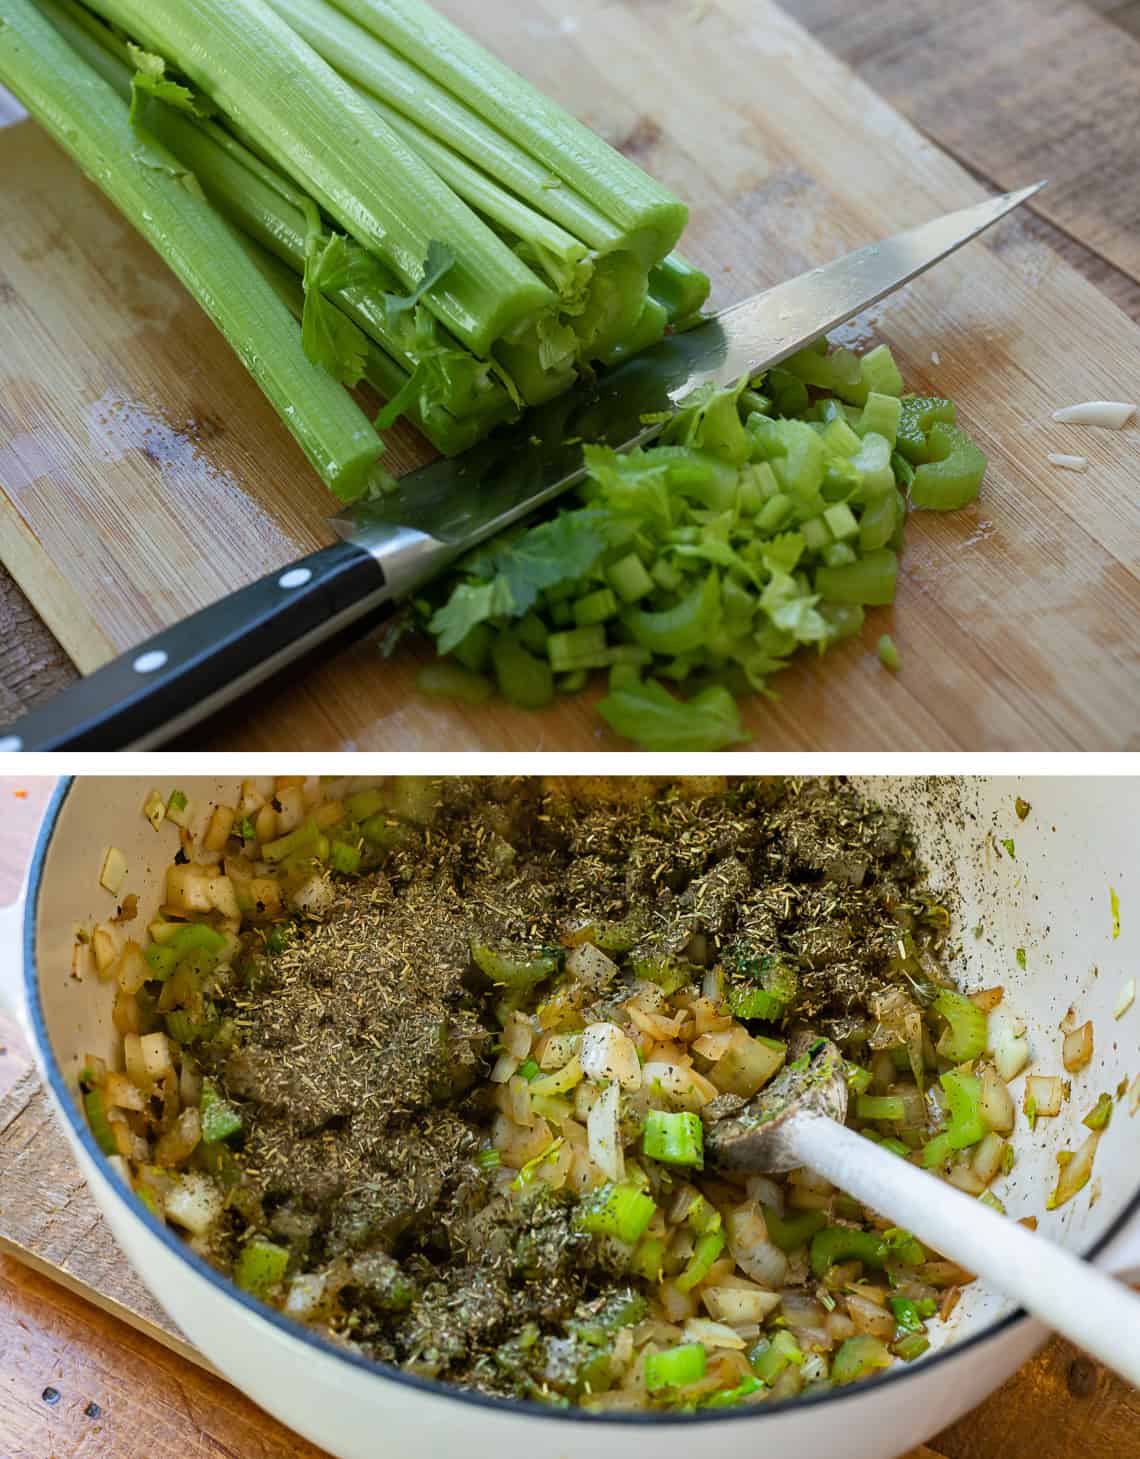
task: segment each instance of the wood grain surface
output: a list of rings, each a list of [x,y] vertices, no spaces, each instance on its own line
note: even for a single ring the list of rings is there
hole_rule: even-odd
[[[0,1459],[321,1459],[319,1451],[288,1433],[209,1370],[127,1266],[89,1197],[47,1109],[14,1028],[0,1019]],[[1140,1459],[1140,1395],[1060,1339],[1056,1339],[978,1409],[908,1459],[1074,1459]],[[51,781],[0,779],[0,906],[15,895]]]
[[[915,519],[896,608],[871,615],[865,638],[780,676],[781,701],[753,712],[760,748],[1125,748],[1139,744],[1140,677],[1137,673],[1140,435],[1060,431],[1047,418],[1060,400],[1137,392],[1140,331],[1048,247],[1032,220],[1016,220],[875,310],[850,337],[889,339],[913,387],[953,394],[993,462],[984,498],[965,514]],[[33,127],[0,133],[0,254],[8,287],[0,321],[1,551],[48,626],[83,670],[239,583],[327,540],[327,501],[237,363],[157,261]],[[690,252],[713,273],[721,303],[881,234],[980,196],[978,182],[913,130],[767,0],[622,0],[542,0],[522,27],[513,8],[451,0],[443,7],[691,200]],[[617,748],[582,698],[536,716],[497,707],[470,715],[422,700],[411,689],[417,656],[402,649],[390,663],[368,642],[304,682],[197,742],[215,748]],[[908,24],[895,36],[880,4],[878,55],[903,49],[917,24],[916,67],[930,51],[934,7],[907,7]],[[1128,275],[1128,203],[1096,215],[1096,245]],[[1072,36],[1068,13],[1133,47],[1134,41],[1086,9],[1039,3],[1057,44]],[[1045,465],[1052,449],[1081,449],[1094,463],[1086,477],[1072,478]],[[884,629],[900,644],[904,673],[887,676],[870,650]],[[1013,151],[1004,181],[1028,181],[1042,157]],[[407,436],[392,451],[396,465],[416,459]],[[1007,48],[1020,43],[1014,22],[993,33]],[[1027,22],[1025,0],[991,6]],[[1114,51],[1101,40],[1092,64],[1108,68]],[[1031,49],[1045,88],[1047,51]]]

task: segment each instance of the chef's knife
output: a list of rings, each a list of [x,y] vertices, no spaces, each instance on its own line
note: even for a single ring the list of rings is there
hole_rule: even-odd
[[[329,654],[383,621],[402,598],[471,548],[539,508],[583,480],[582,441],[629,449],[648,443],[663,427],[643,425],[643,416],[672,409],[701,383],[727,386],[777,363],[925,271],[1038,191],[1041,183],[955,212],[807,272],[730,308],[539,409],[456,459],[441,459],[404,477],[393,494],[347,511],[332,523],[342,539],[229,595],[139,645],[24,716],[0,737],[0,751],[150,749],[166,743],[300,661]]]

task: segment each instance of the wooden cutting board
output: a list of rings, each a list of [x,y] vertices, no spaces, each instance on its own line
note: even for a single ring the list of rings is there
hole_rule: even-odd
[[[751,718],[760,748],[1135,748],[1139,743],[1140,430],[1084,433],[1051,424],[1049,411],[1074,399],[1140,396],[1140,330],[1016,220],[891,299],[846,333],[854,342],[886,338],[914,389],[951,394],[993,463],[981,502],[960,515],[915,518],[896,607],[870,615],[863,639],[780,676],[778,704],[758,703]],[[329,500],[230,353],[163,266],[31,124],[0,132],[0,551],[32,601],[84,671],[233,587],[329,540]],[[688,251],[714,275],[716,303],[725,303],[849,248],[979,197],[982,190],[768,0],[540,0],[526,7],[448,0],[441,7],[692,203]],[[617,749],[583,698],[532,716],[500,705],[464,713],[414,694],[415,651],[386,662],[368,642],[208,740],[231,749]],[[900,647],[904,671],[894,679],[878,666],[873,644],[888,629]],[[1092,462],[1086,476],[1059,472],[1044,461],[1049,450],[1081,451]],[[422,459],[410,434],[393,441],[390,460],[400,469]]]

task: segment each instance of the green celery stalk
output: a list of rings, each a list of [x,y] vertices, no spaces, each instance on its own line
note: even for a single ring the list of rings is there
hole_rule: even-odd
[[[694,321],[707,300],[712,286],[709,277],[692,265],[679,253],[673,251],[650,270],[649,283],[651,296],[665,306],[671,326],[682,327]]]
[[[229,225],[209,206],[181,163],[160,144],[140,134],[130,123],[126,101],[70,48],[57,29],[27,0],[10,0],[0,30],[0,78],[161,255],[229,341],[332,492],[343,499],[353,499],[367,490],[383,445],[357,405],[329,374],[305,357],[296,323],[247,255]]]
[[[341,75],[353,83],[404,141],[473,209],[515,237],[531,244],[538,252],[536,263],[562,266],[543,268],[560,290],[573,284],[574,267],[586,259],[588,245],[545,214],[548,189],[537,178],[520,199],[495,177],[488,163],[506,139],[481,135],[488,130],[466,108],[324,0],[268,0],[272,8]],[[466,155],[451,142],[459,123],[473,126],[475,135],[467,141]],[[425,111],[442,113],[437,136],[419,121]],[[531,199],[541,202],[541,210],[532,205]],[[478,143],[488,144],[481,155]]]
[[[442,453],[449,456],[462,453],[487,435],[494,426],[514,415],[516,407],[503,389],[487,394],[485,407],[478,411],[468,393],[458,399],[462,414],[453,414],[446,408],[451,396],[437,393],[435,399],[426,388],[406,400],[403,415]],[[365,338],[363,377],[381,397],[390,402],[407,389],[412,375],[370,339]],[[298,320],[303,316],[304,298],[300,278],[285,263],[250,240],[246,246],[264,274]]]
[[[672,194],[422,0],[335,0],[337,7],[472,108],[479,116],[508,136],[586,198],[623,232],[622,246],[636,253],[647,269],[675,247],[687,220],[687,209]]]
[[[423,134],[430,135],[498,181],[504,188],[593,248],[604,251],[622,246],[622,230],[574,189],[560,184],[558,179],[505,133],[490,125],[448,90],[382,42],[379,38],[325,0],[268,0],[269,4],[341,74],[406,117]]]
[[[430,242],[443,241],[454,257],[454,265],[425,295],[425,303],[472,351],[485,356],[497,339],[516,330],[553,303],[553,294],[338,75],[263,0],[166,0],[158,7],[145,0],[94,0],[92,8],[174,63],[253,139],[259,151],[277,160],[355,240],[390,266],[409,290],[419,285]]]
[[[466,449],[516,412],[510,395],[487,363],[474,359],[429,316],[420,316],[416,330],[389,316],[382,297],[362,285],[348,284],[329,297],[378,347],[365,349],[364,378],[389,401],[404,391],[422,356],[431,358],[435,367],[404,412],[437,449],[450,456]],[[173,108],[155,104],[146,112],[145,127],[191,169],[210,201],[259,246],[253,250],[256,261],[295,316],[301,318],[304,300],[299,277],[304,270],[307,229],[304,195],[221,128]],[[69,0],[44,0],[44,8],[69,42],[128,100],[131,71],[124,44],[107,28]],[[395,294],[402,288],[395,276],[389,276],[386,287]],[[381,278],[387,272],[377,263]]]

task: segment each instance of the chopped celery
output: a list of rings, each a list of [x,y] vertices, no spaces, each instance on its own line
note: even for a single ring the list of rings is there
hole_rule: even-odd
[[[911,1333],[895,1343],[892,1350],[898,1357],[907,1362],[912,1362],[929,1350],[930,1342],[924,1333]]]
[[[827,1219],[822,1211],[813,1210],[782,1217],[771,1207],[765,1205],[763,1209],[770,1242],[786,1253],[791,1253],[806,1245],[826,1224]]]
[[[898,560],[894,552],[885,547],[868,552],[855,563],[837,568],[822,566],[816,570],[814,584],[816,592],[828,602],[873,605],[884,605],[893,602],[895,594]]]
[[[931,459],[929,437],[934,424],[939,422],[953,424],[957,418],[954,405],[948,400],[930,397],[904,396],[901,403],[902,409],[894,448],[910,465],[915,467]]]
[[[642,1140],[643,1153],[648,1157],[671,1165],[703,1167],[703,1129],[700,1116],[689,1111],[670,1112],[650,1110],[646,1116]]]
[[[927,459],[917,467],[910,489],[910,498],[915,507],[943,511],[958,510],[976,500],[988,462],[985,455],[964,432],[954,425],[936,420],[931,429],[927,441]]]
[[[459,664],[444,660],[424,665],[417,674],[416,685],[420,692],[433,697],[474,705],[484,703],[492,695],[493,687],[489,679]]]
[[[234,1279],[239,1287],[255,1296],[263,1298],[268,1297],[284,1278],[289,1262],[289,1251],[261,1237],[254,1237],[243,1246],[234,1265]]]
[[[574,607],[575,621],[580,627],[603,623],[607,619],[615,615],[618,607],[617,599],[612,589],[601,588],[575,601]]]
[[[221,1097],[213,1084],[206,1080],[203,1085],[199,1108],[201,1125],[201,1137],[204,1142],[211,1144],[228,1139],[242,1130],[243,1124],[241,1116],[235,1108]]]
[[[885,634],[880,637],[877,647],[878,657],[885,667],[894,672],[898,672],[900,665],[900,659],[897,647],[890,636]]]
[[[960,1150],[977,1143],[988,1131],[981,1109],[982,1085],[979,1077],[956,1070],[950,1070],[940,1076],[940,1082],[946,1096],[949,1114],[949,1123],[945,1133],[950,1150]]]
[[[861,1334],[844,1341],[833,1358],[830,1371],[831,1381],[837,1385],[843,1385],[872,1375],[877,1371],[890,1367],[892,1359],[889,1349],[879,1340],[866,1334]]]
[[[585,1196],[578,1206],[575,1221],[579,1229],[591,1234],[611,1236],[629,1245],[635,1245],[644,1235],[653,1217],[656,1208],[652,1197],[630,1184],[608,1184]]]
[[[876,1096],[869,1094],[858,1094],[855,1103],[856,1118],[873,1121],[899,1122],[905,1118],[905,1102],[900,1096]]]
[[[867,403],[863,410],[858,429],[860,435],[872,431],[885,438],[893,451],[902,414],[902,406],[900,400],[895,397],[872,392],[868,397]]]
[[[954,1064],[966,1063],[978,1058],[986,1050],[987,1036],[987,1020],[985,1012],[966,996],[948,988],[942,988],[936,995],[931,1006],[946,1022],[946,1027],[937,1043],[937,1054]]]
[[[505,633],[497,636],[492,647],[491,656],[500,693],[509,702],[523,708],[534,709],[544,707],[552,701],[554,696],[553,675],[550,665],[526,650],[517,640]]]
[[[608,567],[607,575],[614,590],[624,603],[632,603],[652,592],[653,582],[639,556],[633,552]]]
[[[953,1156],[953,1146],[950,1142],[950,1137],[944,1131],[928,1140],[923,1147],[923,1166],[928,1170],[932,1170],[937,1166],[944,1166],[949,1158]]]
[[[813,1235],[810,1247],[810,1261],[812,1273],[821,1280],[829,1268],[839,1262],[858,1261],[869,1267],[883,1268],[889,1254],[886,1243],[876,1234],[845,1226],[829,1226]]]
[[[605,667],[609,662],[609,651],[606,645],[605,628],[599,623],[593,623],[550,635],[547,644],[547,652],[552,670],[556,673],[567,673],[582,669]]]
[[[704,1233],[698,1237],[691,1256],[685,1268],[673,1281],[679,1291],[687,1292],[704,1280],[710,1269],[725,1248],[726,1238],[722,1229],[716,1229]]]
[[[103,1094],[98,1089],[92,1089],[85,1092],[83,1096],[84,1108],[92,1134],[100,1150],[107,1155],[117,1155],[119,1151],[114,1132],[108,1120]]]
[[[493,983],[510,988],[529,988],[546,979],[558,970],[561,959],[557,951],[543,948],[531,950],[498,950],[477,939],[472,939],[470,946],[471,956],[476,965]]]
[[[701,1343],[690,1343],[660,1352],[652,1353],[646,1358],[644,1372],[647,1391],[657,1393],[664,1389],[678,1388],[697,1381],[704,1376],[706,1369],[706,1350]]]
[[[882,344],[875,347],[860,359],[860,373],[863,382],[870,392],[889,397],[897,397],[902,395],[904,384],[896,363],[888,346]]]

